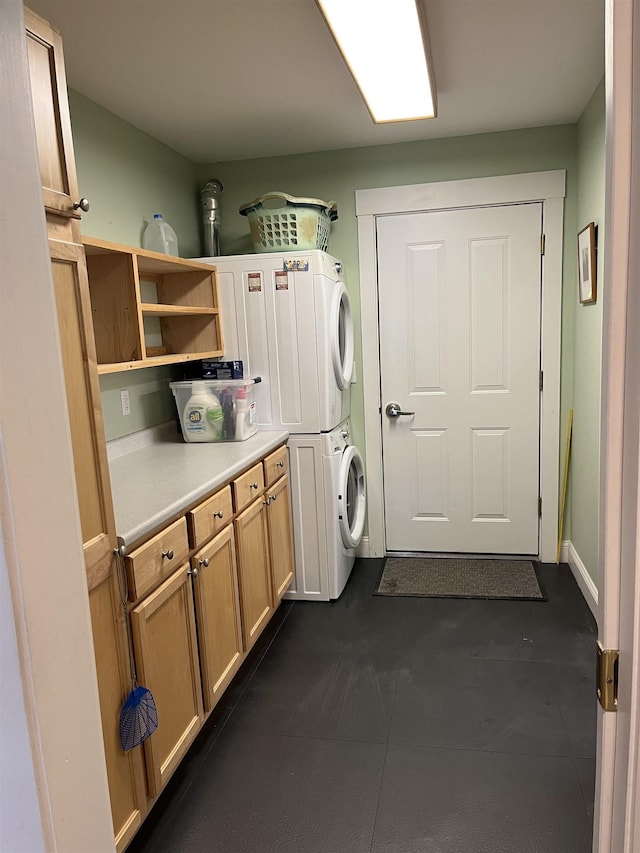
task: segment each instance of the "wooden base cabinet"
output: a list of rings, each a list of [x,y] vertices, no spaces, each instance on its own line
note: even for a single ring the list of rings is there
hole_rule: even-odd
[[[158,713],[158,728],[144,743],[149,793],[153,798],[158,795],[176,768],[200,729],[204,719],[194,607],[189,563],[178,569],[151,594],[132,610],[131,617],[139,682],[150,690],[155,700]]]
[[[192,570],[205,710],[206,714],[212,710],[242,663],[244,656],[237,573],[237,567],[233,525],[229,525],[192,558]]]

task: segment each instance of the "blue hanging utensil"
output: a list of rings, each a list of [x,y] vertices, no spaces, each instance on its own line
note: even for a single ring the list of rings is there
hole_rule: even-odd
[[[127,751],[141,744],[154,732],[158,725],[157,709],[151,692],[145,687],[137,685],[134,680],[134,685],[121,710],[119,727],[122,750]]]
[[[142,744],[158,728],[158,715],[155,701],[150,691],[145,687],[138,684],[127,603],[126,579],[124,575],[124,546],[116,550],[118,585],[125,623],[127,636],[132,687],[121,710],[119,725],[120,740],[123,751],[128,751]]]

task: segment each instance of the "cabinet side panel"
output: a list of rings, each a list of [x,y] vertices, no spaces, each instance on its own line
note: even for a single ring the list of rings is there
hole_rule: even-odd
[[[134,361],[142,358],[142,346],[139,325],[139,314],[136,296],[134,267],[132,255],[114,253],[101,255],[95,254],[87,254],[87,260],[98,364]]]

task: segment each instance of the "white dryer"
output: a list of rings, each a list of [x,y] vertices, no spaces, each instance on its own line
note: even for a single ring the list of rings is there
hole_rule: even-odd
[[[354,339],[350,300],[345,287],[341,262],[319,249],[310,251],[227,256],[199,259],[217,266],[221,305],[225,359],[243,359],[246,377],[260,376],[262,381],[255,389],[257,421],[265,429],[285,429],[294,434],[324,432],[332,429],[350,415],[350,386],[354,356]]]
[[[290,486],[292,506],[296,575],[284,598],[324,601],[338,598],[346,585],[355,559],[355,550],[362,539],[366,514],[366,486],[363,460],[359,451],[350,441],[350,423],[346,419],[342,424],[328,433],[318,434],[292,435],[289,439]]]

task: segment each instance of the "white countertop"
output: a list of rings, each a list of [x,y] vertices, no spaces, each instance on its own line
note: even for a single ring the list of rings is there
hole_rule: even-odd
[[[150,440],[141,440],[133,435],[108,444],[109,465],[117,534],[127,548],[145,538],[240,472],[286,441],[288,437],[287,431],[261,431],[243,442],[199,443],[185,443],[180,435],[176,434],[174,430],[149,430]]]

